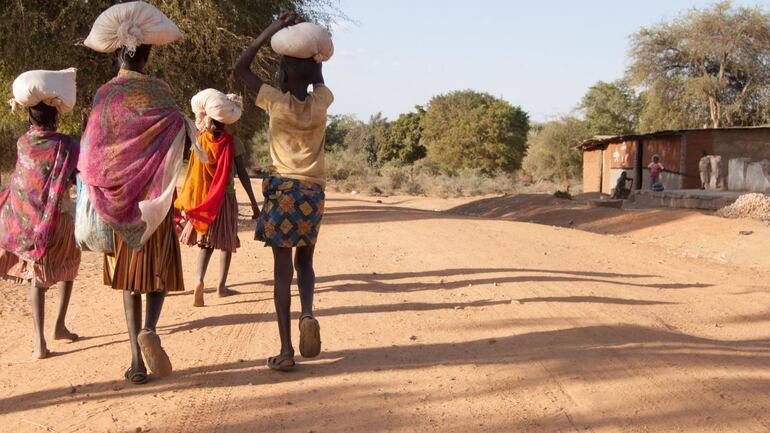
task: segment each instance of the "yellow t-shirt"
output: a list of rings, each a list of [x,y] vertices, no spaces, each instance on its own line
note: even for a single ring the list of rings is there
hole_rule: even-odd
[[[263,83],[256,100],[256,105],[268,113],[269,117],[268,142],[272,163],[269,172],[284,177],[312,182],[325,185],[324,143],[328,107],[332,104],[334,97],[330,90],[324,85],[314,85],[314,91],[302,102],[288,92],[284,93]]]

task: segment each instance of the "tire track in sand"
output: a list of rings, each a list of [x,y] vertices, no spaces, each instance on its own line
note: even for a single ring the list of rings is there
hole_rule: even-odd
[[[233,389],[235,384],[226,377],[233,372],[217,369],[222,365],[233,364],[242,359],[250,359],[253,355],[253,341],[257,333],[257,329],[260,323],[255,320],[245,323],[220,327],[213,337],[212,341],[216,342],[207,353],[211,355],[202,359],[201,372],[197,373],[200,385],[196,388],[189,389],[180,409],[168,422],[169,427],[166,431],[180,433],[186,433],[202,431],[213,432],[223,432],[226,426],[224,417],[230,404]],[[207,371],[207,366],[213,367]],[[262,313],[258,310],[255,314]]]

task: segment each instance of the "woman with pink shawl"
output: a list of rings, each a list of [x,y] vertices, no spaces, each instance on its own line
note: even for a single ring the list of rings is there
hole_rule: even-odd
[[[35,335],[35,355],[39,360],[50,355],[44,335],[45,291],[54,285],[58,286],[59,309],[53,339],[75,341],[79,337],[66,328],[65,320],[74,281],[78,273],[81,255],[74,238],[74,205],[68,193],[73,182],[79,151],[75,138],[56,132],[58,113],[70,111],[74,105],[75,91],[75,70],[63,71],[31,71],[20,76],[14,83],[14,99],[11,105],[26,107],[29,117],[30,129],[18,139],[16,167],[8,187],[0,192],[0,277],[13,279],[19,282],[31,282],[30,294]],[[71,100],[65,103],[55,94],[63,91],[71,95]],[[66,77],[60,82],[46,87],[46,80],[58,81],[62,76]],[[38,86],[24,85],[36,81]],[[30,74],[38,79],[25,79]],[[38,96],[30,99],[32,93]],[[41,90],[39,82],[44,83]]]
[[[104,253],[104,284],[123,292],[124,307],[132,353],[132,361],[124,377],[133,384],[143,384],[148,380],[147,367],[158,377],[165,377],[173,371],[170,359],[161,345],[156,329],[166,294],[184,289],[180,251],[172,207],[172,200],[177,179],[182,167],[185,142],[197,143],[194,126],[176,104],[169,86],[163,81],[143,73],[151,48],[142,39],[142,29],[130,23],[120,23],[120,28],[127,27],[133,29],[128,33],[115,31],[122,46],[117,52],[121,67],[117,76],[97,90],[82,142],[81,158],[78,167],[93,210],[113,232],[114,250]],[[105,27],[99,23],[105,17],[131,19],[136,13],[114,13],[115,10],[145,10],[151,5],[141,2],[118,4],[104,12],[93,26],[92,33],[103,32]],[[142,294],[146,296],[146,316],[142,327]],[[167,18],[156,8],[153,13]],[[85,44],[93,48],[99,47],[89,44],[90,35]]]

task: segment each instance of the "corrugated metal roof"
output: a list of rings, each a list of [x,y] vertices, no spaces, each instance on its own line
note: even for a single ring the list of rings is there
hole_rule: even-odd
[[[766,126],[740,127],[719,128],[701,129],[685,129],[660,131],[644,134],[638,134],[611,136],[597,136],[591,139],[585,141],[581,144],[581,148],[586,151],[606,148],[609,144],[642,139],[660,137],[681,135],[690,132],[715,131],[729,131],[752,130],[770,130],[770,125]]]

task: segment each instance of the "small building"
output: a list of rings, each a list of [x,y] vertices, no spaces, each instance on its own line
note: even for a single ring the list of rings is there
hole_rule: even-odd
[[[658,155],[667,171],[661,174],[661,180],[666,190],[697,189],[701,187],[699,162],[703,152],[720,157],[719,179],[712,180],[712,187],[722,189],[744,190],[746,186],[733,182],[737,188],[730,188],[730,167],[734,161],[744,161],[742,171],[749,161],[762,161],[766,168],[770,159],[770,126],[757,127],[671,130],[645,134],[593,138],[582,143],[583,159],[583,178],[584,192],[598,192],[610,195],[620,174],[625,170],[634,183],[634,189],[649,189],[651,185],[648,167],[654,155]]]

